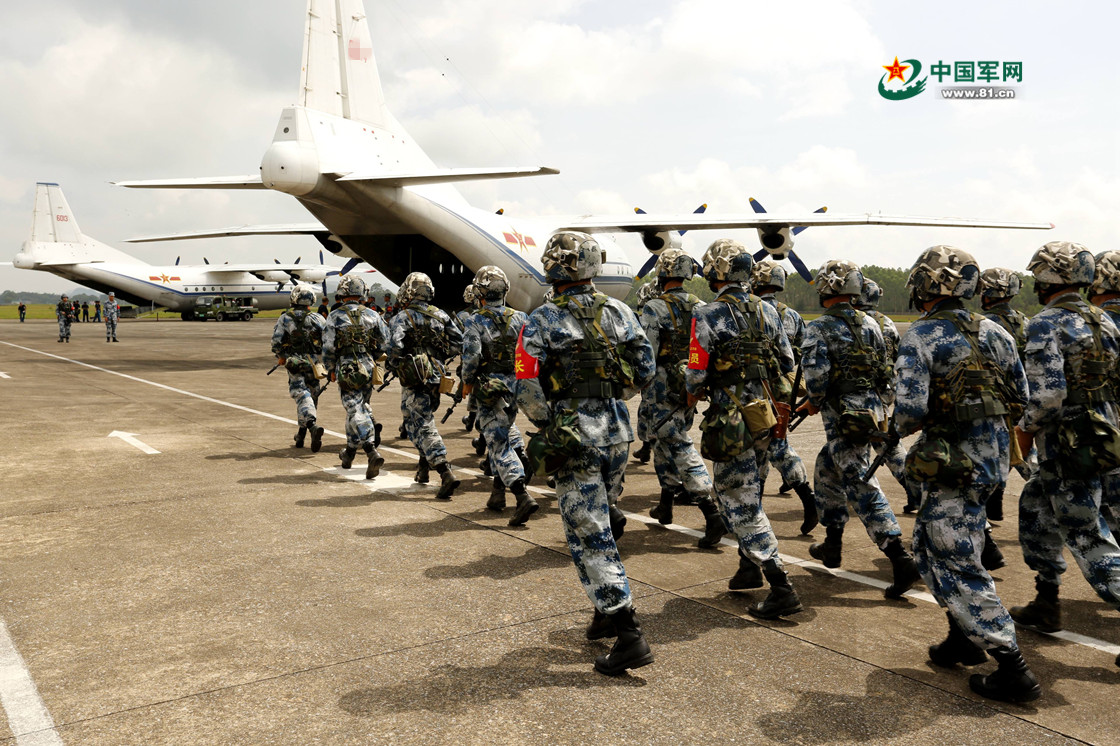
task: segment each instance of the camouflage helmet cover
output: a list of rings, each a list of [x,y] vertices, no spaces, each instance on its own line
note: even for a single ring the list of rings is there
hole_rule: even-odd
[[[946,245],[937,245],[924,250],[912,267],[907,283],[912,299],[927,300],[947,296],[967,299],[972,297],[978,288],[980,273],[979,265],[971,254],[961,249]]]
[[[822,298],[846,295],[859,297],[862,291],[864,278],[860,267],[855,263],[844,260],[828,260],[821,266],[813,283]]]
[[[876,308],[881,300],[882,290],[878,283],[865,277],[862,286],[860,296],[856,304],[861,310],[870,310]]]
[[[478,298],[478,291],[474,284],[468,284],[464,289],[462,297],[464,302],[469,306],[474,306]]]
[[[711,282],[734,282],[749,286],[751,278],[751,272],[754,266],[754,259],[743,244],[731,239],[717,239],[706,250],[702,260],[702,269],[704,278]]]
[[[695,262],[692,257],[683,250],[678,248],[669,248],[662,251],[657,260],[655,267],[656,276],[661,280],[670,279],[677,279],[686,280],[692,278],[695,273]]]
[[[406,295],[410,302],[418,300],[421,301],[430,301],[434,298],[435,292],[434,286],[431,279],[427,274],[420,272],[413,272],[406,277],[401,286],[402,293]]]
[[[1093,282],[1095,273],[1094,257],[1086,247],[1080,244],[1066,241],[1056,241],[1047,243],[1035,252],[1027,267],[1028,271],[1032,272],[1036,280],[1045,284],[1058,285],[1088,285]]]
[[[488,301],[498,301],[505,297],[509,290],[509,284],[508,277],[502,269],[493,265],[486,265],[479,269],[473,281],[473,285],[479,297]]]
[[[637,292],[637,303],[639,307],[644,306],[644,304],[661,293],[660,283],[655,280],[640,286]]]
[[[980,276],[979,287],[982,298],[1013,298],[1021,292],[1022,282],[1018,274],[1007,268],[992,267],[984,270]]]
[[[366,289],[364,282],[360,276],[347,274],[340,278],[336,292],[338,296],[345,297],[363,297]]]
[[[1115,293],[1120,293],[1120,251],[1112,250],[1098,253],[1095,258],[1095,272],[1094,279],[1090,286],[1090,291],[1093,295]]]
[[[787,274],[786,270],[776,260],[766,259],[755,264],[751,276],[751,286],[757,290],[764,287],[773,287],[780,291],[785,289]]]
[[[314,290],[310,285],[304,284],[295,284],[291,290],[289,297],[291,306],[310,306],[315,302],[316,294]]]
[[[602,249],[596,240],[588,234],[572,231],[565,231],[551,235],[542,254],[542,261],[547,278],[553,283],[562,283],[592,279],[599,274],[604,257]]]

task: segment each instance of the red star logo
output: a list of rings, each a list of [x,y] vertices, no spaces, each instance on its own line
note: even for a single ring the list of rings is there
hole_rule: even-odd
[[[900,81],[905,82],[903,74],[906,70],[910,69],[911,66],[907,65],[901,65],[896,55],[893,65],[887,66],[881,66],[890,73],[887,81],[888,83],[897,77]]]
[[[169,283],[170,279],[168,275],[164,274],[160,276],[160,279],[165,283]]]

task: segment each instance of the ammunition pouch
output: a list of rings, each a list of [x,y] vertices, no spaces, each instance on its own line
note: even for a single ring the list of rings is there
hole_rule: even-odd
[[[866,315],[862,312],[851,308],[832,307],[823,315],[829,315],[839,319],[848,327],[853,343],[837,360],[832,361],[826,399],[834,401],[846,395],[872,391],[881,393],[887,390],[890,384],[890,374],[883,353],[867,345],[863,338],[863,321]]]
[[[1062,421],[1058,428],[1057,433],[1060,468],[1068,478],[1082,479],[1103,474],[1120,466],[1120,430],[1106,418],[1092,409],[1085,409]]]
[[[862,409],[860,410],[844,410],[838,418],[837,425],[840,435],[856,446],[861,447],[868,445],[871,441],[882,437],[885,432],[871,409]]]
[[[706,411],[700,426],[702,432],[701,441],[702,456],[715,462],[726,462],[734,460],[754,448],[765,448],[778,421],[770,402],[764,399],[754,399],[743,403],[731,391],[725,391],[732,398],[733,406],[727,408],[713,404]]]
[[[973,461],[964,453],[956,439],[950,435],[931,431],[908,453],[905,463],[905,472],[907,479],[922,483],[936,483],[949,488],[961,488],[971,484],[974,465]]]
[[[578,454],[581,444],[576,412],[569,410],[555,411],[548,423],[540,432],[530,434],[526,452],[534,474],[540,476],[549,476],[557,473]]]
[[[494,409],[508,399],[513,397],[514,393],[502,378],[494,376],[484,379],[474,390],[473,395],[481,405]]]
[[[429,356],[425,353],[419,353],[404,356],[397,366],[398,377],[403,387],[416,389],[425,387],[435,375],[435,368]]]
[[[315,377],[314,361],[306,355],[296,353],[286,357],[285,364],[285,369],[294,375],[309,377]]]
[[[348,358],[339,365],[337,376],[340,389],[347,391],[361,390],[368,387],[372,384],[373,376],[372,366],[365,364],[362,358]]]
[[[1117,395],[1114,384],[1116,374],[1113,368],[1115,361],[1106,355],[1101,338],[1101,321],[1105,312],[1100,309],[1080,302],[1059,303],[1057,307],[1078,314],[1090,328],[1093,339],[1093,349],[1073,354],[1067,357],[1064,364],[1064,371],[1067,382],[1067,396],[1063,403],[1066,405],[1090,407],[1107,402],[1116,401]]]

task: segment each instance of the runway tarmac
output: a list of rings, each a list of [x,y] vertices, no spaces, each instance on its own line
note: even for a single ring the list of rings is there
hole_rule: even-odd
[[[1021,632],[1020,642],[1045,691],[1030,707],[987,702],[968,691],[967,674],[995,667],[943,670],[929,664],[925,649],[945,636],[945,616],[920,587],[902,602],[882,598],[890,567],[854,517],[845,534],[843,569],[831,572],[809,560],[808,545],[824,536],[799,537],[800,502],[778,494],[774,470],[763,499],[806,611],[783,621],[758,623],[744,611],[765,592],[729,593],[726,582],[738,566],[734,544],[701,551],[694,544],[703,520],[697,508],[676,508],[677,524],[666,529],[647,517],[659,493],[652,466],[631,462],[621,506],[631,517],[619,545],[656,663],[619,678],[601,677],[590,666],[610,645],[583,639],[592,609],[575,576],[551,491],[537,483],[542,509],[521,529],[483,508],[490,489],[456,413],[441,430],[464,485],[451,502],[436,502],[432,485],[414,485],[415,448],[394,438],[401,418],[396,384],[373,398],[374,415],[384,424],[386,469],[373,483],[338,468],[345,419],[334,385],[322,397],[319,417],[329,432],[318,455],[291,447],[295,412],[282,370],[269,377],[271,319],[245,323],[121,322],[119,344],[105,344],[100,325],[75,324],[72,343],[58,344],[55,322],[0,322],[0,389],[6,409],[0,518],[0,737],[22,744],[219,743],[604,743],[951,744],[1120,743],[1120,708],[1116,708],[1120,617],[1097,599],[1071,561],[1062,591],[1064,637]],[[1028,602],[1035,590],[1016,541],[1016,498],[1023,482],[1012,473],[1005,521],[995,529],[1009,564],[993,574],[1007,606]],[[819,418],[799,428],[790,441],[810,464],[824,440]],[[883,469],[881,481],[908,538],[914,519],[902,514],[903,492]]]

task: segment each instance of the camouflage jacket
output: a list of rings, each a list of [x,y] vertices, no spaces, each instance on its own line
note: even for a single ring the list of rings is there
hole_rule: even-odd
[[[575,411],[583,445],[600,447],[633,441],[628,406],[623,398],[603,398],[547,399],[539,376],[542,372],[571,358],[584,339],[584,327],[569,310],[556,304],[565,296],[586,307],[593,302],[594,285],[585,284],[570,287],[532,312],[523,331],[517,354],[517,392],[519,407],[537,427],[543,427],[549,421],[552,407],[561,407]],[[599,324],[619,356],[630,365],[635,387],[644,388],[656,374],[653,351],[633,312],[625,303],[607,297]]]
[[[350,355],[338,342],[340,333],[352,326],[350,310],[358,312],[361,324],[366,330],[372,345],[366,347],[366,352],[355,357],[367,358],[367,363],[377,359],[388,351],[389,330],[382,318],[374,311],[354,301],[345,303],[330,313],[325,323],[322,347],[323,363],[328,370],[335,370],[338,363]]]
[[[931,393],[937,381],[945,381],[957,366],[972,356],[972,345],[951,320],[929,319],[927,314],[911,325],[901,342],[895,368],[896,399],[893,420],[898,431],[905,435],[922,428],[951,428],[960,439],[957,443],[974,464],[973,484],[1001,484],[1005,482],[1009,466],[1010,431],[1008,426],[1009,416],[989,416],[962,422],[952,419],[943,411],[931,411]],[[976,339],[979,353],[1001,371],[1019,403],[1027,401],[1027,379],[1011,335],[993,321],[982,318]],[[942,303],[930,313],[936,313],[942,309],[967,325],[971,314],[957,302]],[[976,404],[981,399],[966,397],[959,403]]]
[[[466,328],[462,350],[462,381],[473,386],[482,383],[482,376],[500,378],[512,392],[515,388],[514,354],[521,331],[528,321],[528,317],[525,313],[495,303],[487,305],[472,314]],[[508,370],[502,371],[495,369],[505,367],[508,362]]]
[[[115,301],[107,301],[103,306],[103,319],[108,320],[114,320],[119,318],[119,304]]]
[[[838,381],[849,380],[850,373],[842,369],[847,355],[858,350],[849,325],[841,318],[831,315],[823,315],[807,324],[802,349],[802,362],[805,384],[810,402],[820,409],[827,428],[831,427],[834,420],[845,410],[871,410],[878,421],[885,419],[884,393],[887,387],[886,383],[841,394],[834,390]],[[843,314],[862,335],[862,348],[867,354],[878,356],[881,365],[885,365],[886,349],[881,330],[875,319],[844,302],[832,307],[831,312]]]
[[[1099,306],[1102,310],[1106,311],[1115,324],[1120,328],[1120,298],[1115,298],[1103,302]]]
[[[60,320],[73,320],[73,313],[71,303],[64,303],[60,301],[56,307],[56,318]]]
[[[441,309],[422,301],[413,301],[405,308],[401,310],[392,318],[388,359],[389,368],[395,370],[406,355],[425,353],[433,364],[433,374],[426,383],[435,384],[446,371],[445,363],[461,353],[463,337],[458,325]]]
[[[1011,335],[1015,342],[1018,355],[1022,358],[1026,340],[1026,325],[1029,320],[1026,315],[1012,308],[1008,302],[995,304],[983,310],[983,315],[997,324]]]
[[[669,296],[674,300],[668,301],[656,295],[644,304],[640,312],[640,324],[653,349],[657,366],[657,372],[651,385],[643,391],[643,399],[648,398],[658,403],[672,401],[674,407],[683,399],[685,391],[670,390],[668,366],[688,361],[693,309],[703,306],[703,302],[689,293],[681,286],[664,292],[662,296]],[[675,360],[672,353],[675,346],[681,352]]]
[[[326,325],[326,320],[316,312],[300,309],[287,309],[277,320],[271,340],[271,352],[278,357],[299,354],[310,356],[316,360],[321,355],[323,335]]]
[[[799,313],[789,306],[777,300],[774,293],[768,293],[760,296],[765,301],[778,310],[788,339],[794,354],[795,364],[800,363],[801,347],[804,338],[805,322]]]

